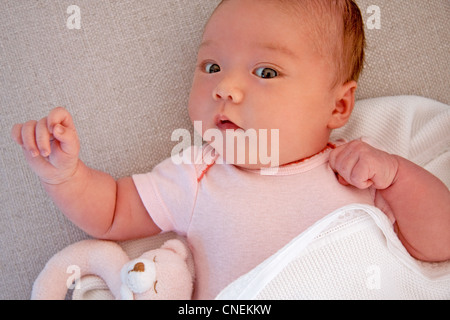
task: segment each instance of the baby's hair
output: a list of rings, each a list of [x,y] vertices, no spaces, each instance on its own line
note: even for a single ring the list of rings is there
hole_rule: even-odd
[[[336,69],[336,75],[334,78],[333,87],[339,84],[342,84],[352,80],[358,81],[364,66],[365,50],[366,40],[365,42],[364,26],[361,12],[355,1],[351,0],[264,0],[279,4],[281,8],[287,12],[297,14],[300,24],[307,32],[316,52],[324,58]],[[220,4],[230,0],[222,0]]]
[[[336,73],[334,81],[334,85],[342,84],[352,80],[358,81],[363,68],[365,55],[365,39],[363,19],[360,10],[357,5],[353,0],[274,0],[280,3],[289,4],[295,7],[300,19],[306,22],[303,24],[309,32],[310,39],[314,45],[314,49],[322,56],[329,59],[330,64],[335,67]]]

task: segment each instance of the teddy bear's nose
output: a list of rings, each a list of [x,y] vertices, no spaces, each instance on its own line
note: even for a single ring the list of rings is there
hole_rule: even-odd
[[[144,258],[142,259],[131,261],[124,266],[121,271],[121,280],[124,285],[123,287],[127,287],[130,292],[140,294],[145,292],[153,288],[156,280],[156,269],[154,261],[149,260]]]
[[[139,262],[135,264],[133,269],[128,272],[128,273],[133,272],[145,272],[145,267],[144,263],[140,262]]]

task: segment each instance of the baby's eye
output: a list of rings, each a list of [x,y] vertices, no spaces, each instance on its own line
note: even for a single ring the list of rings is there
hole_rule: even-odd
[[[210,73],[210,74],[219,72],[221,71],[220,66],[214,63],[208,63],[204,65],[204,69],[206,73]]]
[[[278,72],[276,70],[269,68],[262,67],[257,69],[256,69],[254,73],[259,77],[269,79],[274,78],[278,76]]]

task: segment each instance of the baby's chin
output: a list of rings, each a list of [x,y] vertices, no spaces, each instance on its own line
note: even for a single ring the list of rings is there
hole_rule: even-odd
[[[213,139],[208,139],[204,137],[204,140],[209,142],[210,144],[220,156],[217,160],[220,162],[234,165],[241,168],[256,170],[265,168],[278,167],[280,163],[279,159],[280,149],[278,132],[271,133],[269,138],[266,131],[257,132],[256,130],[226,130],[226,132],[217,130],[216,134]]]
[[[268,169],[272,167],[270,165],[256,164],[237,164],[226,162],[233,165],[241,169],[252,170],[259,170]]]

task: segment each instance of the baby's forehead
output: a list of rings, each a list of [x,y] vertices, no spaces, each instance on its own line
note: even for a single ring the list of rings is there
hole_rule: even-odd
[[[302,34],[306,28],[307,24],[303,22],[305,20],[288,8],[293,5],[280,5],[286,1],[279,0],[227,0],[222,2],[213,13],[205,26],[204,33],[208,31],[213,32],[218,36],[225,32],[230,32],[234,31],[239,34],[244,32],[249,29],[257,33],[264,34],[268,27],[277,31],[277,37],[283,38],[286,34],[293,33]],[[218,24],[218,20],[222,22]]]
[[[243,38],[246,33],[248,36],[248,45],[252,44],[285,54],[292,55],[301,55],[305,45],[313,49],[317,52],[324,50],[316,48],[324,44],[323,38],[320,37],[317,31],[324,22],[315,14],[306,10],[297,4],[300,1],[290,0],[226,0],[219,5],[212,15],[205,28],[204,32],[203,43],[207,43],[211,40],[221,38],[228,34],[231,39]],[[297,45],[300,41],[301,45]]]
[[[289,28],[280,29],[278,36],[281,38],[290,33],[294,33],[301,37],[308,35],[317,34],[320,29],[325,25],[334,25],[332,16],[326,15],[325,10],[318,5],[301,5],[305,2],[311,3],[324,2],[319,0],[310,1],[284,0],[224,0],[218,6],[211,16],[205,27],[205,31],[213,20],[214,21],[219,15],[225,17],[229,20],[229,24],[223,28],[229,28],[230,24],[234,23],[239,25],[237,32],[244,28],[252,28],[257,32],[264,33],[265,29],[260,27],[264,24],[270,25],[274,28],[278,28],[281,20],[274,19],[275,15],[282,15],[284,19],[290,22]],[[246,18],[253,14],[256,10],[260,13],[260,18],[257,24],[251,24],[247,23]],[[331,26],[328,30],[336,29]],[[216,32],[222,32],[219,28]],[[239,8],[245,8],[243,11]],[[236,12],[240,11],[240,15]]]
[[[212,14],[210,18],[212,18],[216,12],[225,7],[244,7],[248,8],[247,12],[250,13],[258,9],[266,10],[267,16],[273,14],[274,10],[284,13],[286,16],[293,17],[300,23],[307,19],[308,23],[315,21],[318,23],[330,23],[330,21],[321,21],[321,17],[328,14],[332,5],[329,4],[330,0],[250,0],[222,0]],[[231,17],[235,15],[235,10],[223,11]],[[260,23],[271,23],[270,19],[266,20],[262,16]],[[324,6],[323,3],[328,3],[328,6]],[[328,7],[328,9],[324,9],[324,7]]]

